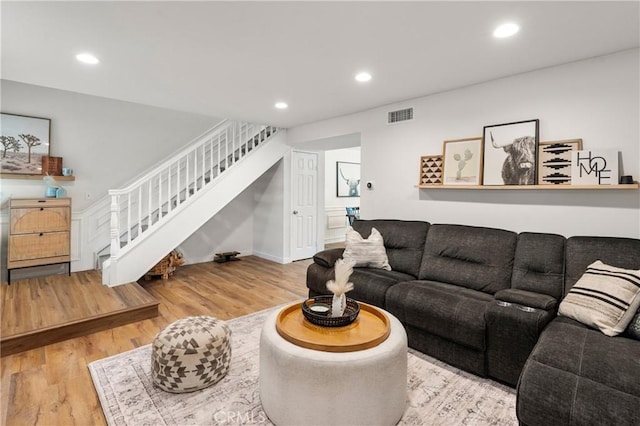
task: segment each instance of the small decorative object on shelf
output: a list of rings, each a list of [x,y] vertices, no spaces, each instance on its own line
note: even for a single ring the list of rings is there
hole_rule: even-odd
[[[310,322],[316,325],[327,327],[339,327],[348,325],[355,321],[360,311],[360,306],[358,302],[350,298],[346,298],[346,307],[343,315],[336,317],[331,317],[330,312],[333,296],[329,295],[324,295],[308,299],[302,303],[301,307],[304,317]]]
[[[428,156],[421,156],[420,165],[420,178],[419,185],[442,185],[442,171],[443,159],[442,155],[430,155]]]
[[[581,139],[572,139],[570,140],[564,140],[545,142],[540,142],[538,148],[538,185],[571,185],[571,177],[572,152],[582,150],[583,143]]]
[[[42,157],[42,175],[48,175],[59,176],[63,175],[62,171],[63,169],[62,165],[63,161],[63,157],[55,157],[46,155]]]
[[[349,282],[348,281],[352,273],[355,262],[352,260],[347,261],[343,259],[338,259],[335,264],[335,280],[331,280],[327,282],[326,286],[329,291],[333,293],[332,307],[331,312],[331,317],[339,317],[343,315],[346,308],[346,292],[353,290],[353,283]]]
[[[65,198],[67,194],[65,189],[61,187],[59,183],[51,176],[46,175],[43,179],[47,186],[45,190],[45,197],[50,198]]]
[[[582,150],[572,152],[572,184],[577,185],[617,185],[619,182],[619,177],[618,162],[619,152],[614,150]]]

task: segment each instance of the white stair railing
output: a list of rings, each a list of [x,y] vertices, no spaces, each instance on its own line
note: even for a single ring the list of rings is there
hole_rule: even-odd
[[[157,227],[173,215],[175,211],[180,210],[184,203],[256,149],[279,130],[275,127],[242,122],[224,121],[197,139],[189,146],[124,188],[109,190],[111,201],[110,257],[114,258],[131,243],[141,241]]]

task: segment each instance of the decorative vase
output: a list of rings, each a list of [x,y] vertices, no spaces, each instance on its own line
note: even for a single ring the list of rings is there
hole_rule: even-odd
[[[346,308],[346,295],[343,293],[339,295],[334,294],[332,300],[332,304],[331,317],[342,317]]]

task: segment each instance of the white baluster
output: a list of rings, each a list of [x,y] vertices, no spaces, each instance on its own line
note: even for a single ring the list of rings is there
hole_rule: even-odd
[[[162,218],[162,172],[158,173],[158,220],[160,221]]]
[[[181,174],[181,164],[182,158],[179,158],[177,165],[176,190],[177,194],[176,195],[176,205],[179,205],[181,202],[180,196],[181,190],[180,182]]]
[[[111,258],[115,258],[118,253],[120,249],[119,238],[120,233],[119,222],[119,195],[111,195],[111,204],[110,208],[111,212],[110,235],[111,240],[110,255]]]
[[[171,192],[171,175],[172,165],[170,165],[168,169],[167,180],[167,201],[168,207],[167,205],[167,210],[169,213],[172,209],[172,205],[171,201],[172,197]]]
[[[128,245],[131,241],[131,227],[132,229],[131,222],[131,195],[130,191],[127,195],[127,225],[126,232],[127,237],[126,239]]]
[[[152,180],[151,177],[147,183],[147,195],[148,201],[147,199],[148,204],[147,208],[148,208],[147,212],[148,222],[148,228],[152,228],[151,227],[153,223],[152,218]]]
[[[194,195],[197,191],[197,148],[191,152],[193,152],[193,161],[194,165],[193,170],[193,189]]]
[[[142,233],[142,185],[138,186],[138,191],[137,202],[138,208],[137,219],[138,235],[139,237]]]

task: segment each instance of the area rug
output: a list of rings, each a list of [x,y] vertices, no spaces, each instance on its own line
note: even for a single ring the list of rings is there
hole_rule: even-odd
[[[124,353],[90,363],[89,368],[108,425],[221,425],[272,424],[263,411],[260,403],[258,377],[260,332],[266,316],[272,311],[268,310],[227,321],[232,333],[232,358],[231,367],[226,377],[216,384],[204,390],[183,394],[173,394],[165,392],[153,386],[150,374],[151,344]],[[408,390],[406,411],[398,425],[517,425],[515,413],[515,391],[501,384],[466,373],[411,349],[408,355]]]

